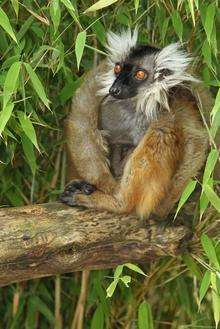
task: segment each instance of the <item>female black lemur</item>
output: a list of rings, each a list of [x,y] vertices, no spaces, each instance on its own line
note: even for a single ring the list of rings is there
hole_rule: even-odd
[[[203,93],[199,92],[198,81],[187,71],[191,60],[187,53],[180,49],[180,44],[171,44],[161,49],[146,45],[137,45],[137,29],[133,33],[129,30],[117,35],[112,32],[108,34],[108,46],[109,56],[95,69],[89,72],[85,78],[84,82],[74,95],[70,114],[66,123],[67,143],[68,152],[73,168],[72,182],[68,184],[61,196],[61,201],[71,206],[84,206],[90,208],[112,211],[118,213],[128,213],[135,212],[142,218],[146,218],[153,213],[163,217],[167,215],[175,203],[179,198],[189,179],[197,175],[204,162],[208,145],[208,138],[200,114],[199,107],[203,98]]]

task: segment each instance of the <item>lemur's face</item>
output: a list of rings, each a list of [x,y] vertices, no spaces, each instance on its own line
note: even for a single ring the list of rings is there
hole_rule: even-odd
[[[140,45],[133,48],[130,52],[128,57],[123,62],[119,63],[115,63],[114,69],[115,80],[109,90],[110,95],[117,99],[121,99],[130,98],[136,96],[141,89],[146,87],[150,85],[153,80],[154,60],[155,55],[159,49],[148,46]]]

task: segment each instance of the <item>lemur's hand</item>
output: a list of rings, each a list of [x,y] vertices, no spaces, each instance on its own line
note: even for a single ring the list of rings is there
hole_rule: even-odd
[[[60,201],[70,206],[77,206],[76,200],[75,199],[75,195],[80,194],[89,195],[96,191],[96,187],[93,185],[82,180],[74,180],[74,181],[67,185],[64,191],[60,196]]]

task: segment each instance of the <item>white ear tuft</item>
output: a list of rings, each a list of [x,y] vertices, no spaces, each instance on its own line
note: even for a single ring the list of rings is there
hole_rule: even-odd
[[[155,57],[154,76],[154,80],[150,87],[142,91],[141,95],[139,95],[141,100],[137,103],[137,108],[145,113],[149,120],[150,121],[156,118],[158,109],[162,107],[169,110],[168,95],[169,90],[173,87],[179,85],[183,84],[186,82],[199,82],[199,80],[195,78],[186,71],[192,59],[181,47],[179,43],[175,43],[169,45],[165,47],[157,53]]]
[[[155,69],[156,73],[155,76],[155,80],[157,77],[157,73],[159,74],[160,71],[164,70],[168,70],[172,72],[173,72],[173,74],[181,76],[181,74],[184,74],[186,70],[192,59],[185,51],[181,49],[181,47],[179,43],[175,43],[169,45],[165,47],[160,51],[158,53],[156,56],[155,63]]]
[[[118,35],[110,31],[107,35],[107,44],[106,48],[108,49],[110,58],[113,63],[114,61],[114,63],[123,61],[129,54],[130,50],[136,46],[138,35],[138,31],[137,27],[133,30],[133,34],[130,28],[126,30],[121,31]]]

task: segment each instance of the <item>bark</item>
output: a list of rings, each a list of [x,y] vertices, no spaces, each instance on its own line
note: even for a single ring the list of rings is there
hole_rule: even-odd
[[[50,204],[37,205],[14,208],[5,208],[0,210],[0,221],[1,225],[0,236],[0,287],[14,282],[48,276],[56,274],[91,269],[99,269],[110,268],[122,263],[129,262],[138,263],[156,259],[161,256],[172,255],[178,255],[181,251],[181,246],[185,246],[186,239],[190,237],[189,230],[183,226],[163,226],[152,221],[143,222],[134,216],[118,215],[110,213],[71,208],[58,203],[48,203]]]

